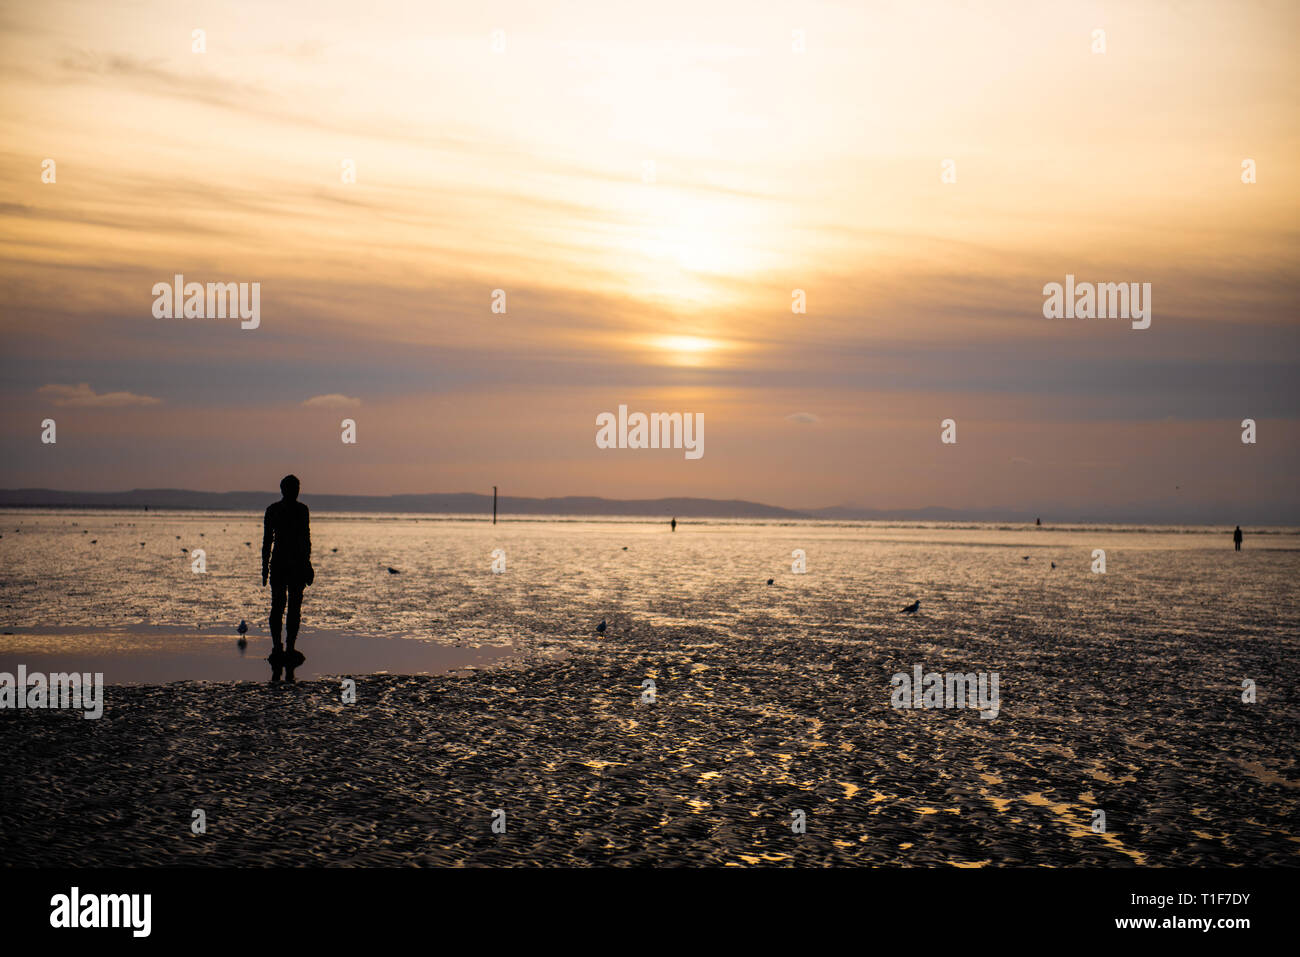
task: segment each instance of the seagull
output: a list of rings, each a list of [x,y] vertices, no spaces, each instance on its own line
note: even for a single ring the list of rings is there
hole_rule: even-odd
[[[399,570],[392,567],[388,567],[387,569],[389,573],[393,575],[400,574]]]
[[[596,629],[597,632],[602,634],[606,631],[607,623],[603,618]]]
[[[915,614],[919,609],[920,602],[919,599],[902,609],[902,613],[911,614]]]

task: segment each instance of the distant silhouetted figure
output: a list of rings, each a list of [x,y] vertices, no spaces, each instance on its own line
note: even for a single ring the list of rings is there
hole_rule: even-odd
[[[670,525],[671,531],[675,532],[675,527],[676,529],[677,523],[675,517],[671,519]]]
[[[266,508],[262,552],[262,580],[265,588],[269,577],[272,593],[269,624],[273,641],[272,656],[293,652],[300,625],[301,605],[305,587],[313,582],[314,574],[310,561],[311,550],[308,507],[297,500],[300,488],[299,479],[289,474],[280,483],[283,498]],[[286,645],[281,645],[281,619],[287,604]]]
[[[1041,526],[1041,518],[1036,518],[1036,526]]]
[[[1233,538],[1235,551],[1240,551],[1243,538],[1243,534],[1240,526],[1237,526],[1233,534]]]

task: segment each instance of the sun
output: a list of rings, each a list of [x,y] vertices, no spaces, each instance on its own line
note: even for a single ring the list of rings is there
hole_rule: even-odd
[[[667,336],[653,336],[643,340],[643,344],[663,355],[661,360],[677,366],[700,366],[714,358],[713,354],[724,348],[725,344],[719,340],[696,336],[682,335],[669,335]]]

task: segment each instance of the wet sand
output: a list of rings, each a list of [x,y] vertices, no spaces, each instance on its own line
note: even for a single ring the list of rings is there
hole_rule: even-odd
[[[637,617],[611,615],[607,639],[558,636],[562,658],[530,657],[466,675],[360,677],[355,704],[342,704],[339,681],[192,683],[108,688],[104,718],[90,722],[74,712],[0,712],[0,742],[7,760],[0,796],[0,830],[7,865],[1070,865],[1297,865],[1296,708],[1287,697],[1241,705],[1238,667],[1180,644],[1178,654],[1149,644],[1066,640],[1006,621],[998,630],[964,639],[921,617],[858,637],[817,639],[723,633],[705,626],[658,628]],[[1001,716],[985,722],[973,711],[893,710],[888,676],[919,661],[941,665],[957,654],[1002,670]],[[1286,675],[1285,649],[1252,651],[1256,675]],[[1107,834],[1090,831],[1092,808],[1106,810]],[[192,810],[206,812],[207,834],[191,834]],[[646,677],[656,681],[657,704],[639,701]],[[791,813],[806,812],[807,834],[792,833]],[[505,810],[506,833],[492,832],[495,809]]]

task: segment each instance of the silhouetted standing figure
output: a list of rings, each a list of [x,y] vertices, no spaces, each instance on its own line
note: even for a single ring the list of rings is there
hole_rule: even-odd
[[[675,532],[675,530],[677,523],[675,517],[673,517],[670,524],[671,531]]]
[[[299,479],[289,474],[280,483],[283,498],[266,508],[262,552],[262,580],[265,588],[269,577],[272,594],[269,624],[273,643],[272,654],[293,653],[300,623],[301,607],[304,589],[315,578],[310,562],[311,550],[308,507],[297,500],[300,488]],[[287,605],[286,646],[281,645],[281,620]]]
[[[1233,534],[1234,548],[1235,551],[1240,551],[1243,538],[1243,534],[1240,526],[1237,526]]]

